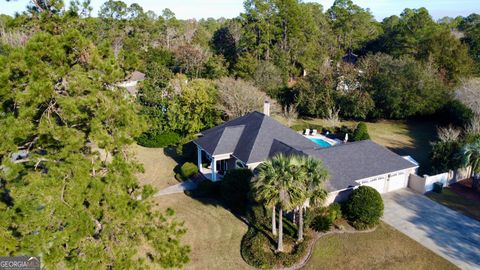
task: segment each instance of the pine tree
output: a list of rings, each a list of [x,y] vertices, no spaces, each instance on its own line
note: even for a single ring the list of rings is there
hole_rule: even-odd
[[[107,58],[100,56],[97,47],[75,30],[69,30],[56,35],[40,32],[31,37],[25,47],[11,48],[0,56],[0,132],[4,135],[0,142],[0,188],[3,195],[0,200],[0,254],[7,255],[26,254],[40,256],[43,264],[50,268],[110,268],[141,269],[151,267],[182,267],[188,260],[189,247],[179,243],[185,231],[183,225],[174,219],[172,209],[163,214],[155,211],[149,198],[154,190],[148,186],[140,186],[134,175],[140,168],[131,159],[127,146],[145,129],[145,123],[138,117],[136,105],[126,99],[124,90],[118,89],[112,84],[123,75],[112,60],[113,56]]]

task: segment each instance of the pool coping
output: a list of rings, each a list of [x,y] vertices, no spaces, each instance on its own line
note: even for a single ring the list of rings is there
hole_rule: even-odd
[[[315,135],[302,135],[306,138],[309,139],[311,138],[316,139],[320,139],[328,143],[332,146],[336,145],[342,142],[339,140],[331,139],[321,134],[317,134]]]

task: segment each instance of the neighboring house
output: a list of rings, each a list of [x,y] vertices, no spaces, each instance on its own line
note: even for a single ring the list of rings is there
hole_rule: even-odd
[[[342,57],[342,61],[349,64],[356,65],[358,59],[358,55],[355,54],[351,51],[350,50],[347,54]]]
[[[145,80],[145,74],[138,71],[135,71],[128,76],[127,76],[125,80],[119,83],[118,86],[126,88],[128,92],[129,92],[131,96],[137,96],[138,91],[137,86],[138,82]]]
[[[327,203],[343,200],[354,187],[362,185],[368,185],[383,193],[407,187],[410,174],[414,174],[419,165],[409,158],[404,158],[385,148],[369,140],[350,143],[344,143],[324,148],[298,133],[269,117],[268,110],[266,114],[253,112],[202,132],[200,137],[192,142],[197,146],[198,166],[205,177],[213,181],[218,181],[228,169],[241,168],[248,168],[253,170],[265,160],[272,157],[278,153],[305,155],[313,156],[321,160],[331,175],[325,187],[329,194]],[[202,166],[206,162],[208,166]]]

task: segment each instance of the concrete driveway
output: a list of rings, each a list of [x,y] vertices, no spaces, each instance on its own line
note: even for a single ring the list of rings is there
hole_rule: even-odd
[[[441,256],[455,264],[462,269],[480,269],[480,222],[470,218],[435,202],[422,195],[413,192],[407,189],[404,189],[383,195],[385,207],[383,220],[390,225],[431,250]]]

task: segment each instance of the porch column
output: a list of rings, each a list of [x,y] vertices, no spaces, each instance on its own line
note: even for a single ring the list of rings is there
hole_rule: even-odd
[[[212,156],[211,166],[212,174],[212,181],[215,182],[216,180],[216,162],[215,157]]]
[[[202,155],[200,146],[197,146],[197,165],[200,172],[202,168]]]

